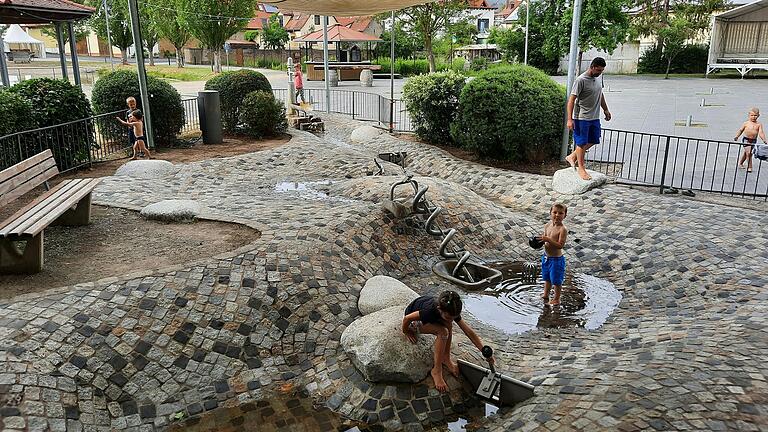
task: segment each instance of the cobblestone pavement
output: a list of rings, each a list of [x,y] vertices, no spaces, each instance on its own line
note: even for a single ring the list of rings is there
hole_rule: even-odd
[[[211,259],[154,272],[107,279],[8,300],[0,306],[0,424],[3,430],[165,430],[172,422],[221,407],[244,406],[269,398],[276,387],[289,380],[338,414],[385,429],[418,430],[467,410],[472,404],[458,382],[450,380],[451,394],[439,396],[429,379],[417,385],[366,384],[339,347],[340,333],[357,316],[356,297],[367,278],[382,273],[402,280],[418,292],[435,292],[448,286],[430,272],[440,244],[424,232],[420,220],[394,220],[380,207],[400,169],[386,162],[386,176],[366,176],[375,169],[372,157],[382,151],[408,151],[409,171],[429,187],[429,200],[445,208],[442,223],[458,229],[457,244],[484,260],[527,260],[537,258],[525,245],[527,236],[539,231],[554,199],[568,203],[571,242],[567,250],[570,269],[609,280],[621,290],[624,299],[600,329],[547,329],[511,336],[480,324],[472,318],[483,311],[468,310],[467,319],[496,350],[500,371],[537,385],[535,397],[515,407],[503,409],[484,423],[485,430],[765,430],[768,426],[766,310],[767,220],[764,209],[746,209],[642,192],[614,185],[574,197],[555,194],[547,177],[504,171],[458,160],[438,149],[384,135],[366,144],[349,144],[348,136],[359,123],[341,116],[326,116],[328,133],[323,139],[298,131],[291,142],[274,150],[183,165],[173,176],[151,180],[104,179],[94,194],[97,203],[136,209],[163,199],[196,199],[203,205],[203,217],[248,224],[263,233],[250,247]],[[453,352],[480,363],[479,356],[463,337]]]

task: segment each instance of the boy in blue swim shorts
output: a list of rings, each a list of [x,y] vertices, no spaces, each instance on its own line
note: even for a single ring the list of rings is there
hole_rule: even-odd
[[[543,235],[539,237],[544,243],[544,255],[542,255],[542,278],[544,281],[544,292],[541,296],[545,302],[549,300],[550,290],[554,285],[554,296],[549,305],[559,305],[562,285],[565,277],[565,258],[563,254],[563,248],[566,242],[567,236],[567,230],[563,222],[567,214],[567,208],[564,204],[556,203],[550,208],[550,222],[545,225]]]

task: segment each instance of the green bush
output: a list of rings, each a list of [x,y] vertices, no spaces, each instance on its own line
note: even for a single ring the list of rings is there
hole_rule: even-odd
[[[460,94],[465,84],[465,76],[453,71],[447,71],[413,77],[406,82],[403,89],[403,98],[417,135],[428,142],[437,144],[451,142],[450,124],[455,118],[457,113]]]
[[[271,91],[255,91],[247,94],[243,100],[239,112],[239,121],[243,125],[242,131],[248,135],[257,138],[268,137],[275,136],[286,131],[288,126],[286,116],[285,105],[276,99]]]
[[[395,62],[395,73],[405,76],[414,76],[429,73],[429,62],[425,59],[404,59],[398,58]],[[459,72],[463,70],[465,61],[462,57],[454,58],[453,62],[444,62],[436,61],[436,70],[439,71],[453,70]],[[390,59],[386,58],[381,58],[373,63],[381,65],[381,72],[386,73],[390,73],[391,63]]]
[[[705,73],[708,61],[709,47],[706,45],[688,44],[683,49],[673,60],[670,66],[670,73]],[[664,57],[661,45],[656,45],[643,52],[638,64],[638,73],[646,73],[661,74],[666,73],[667,61]]]
[[[37,126],[31,103],[19,95],[12,92],[4,88],[0,88],[0,137],[17,132],[36,128]]]
[[[147,82],[153,135],[155,139],[155,144],[169,146],[175,143],[178,135],[185,122],[185,114],[183,105],[178,91],[165,81],[148,75]],[[141,100],[137,74],[133,71],[119,70],[104,75],[97,80],[93,87],[92,94],[92,100],[94,108],[98,114],[127,110],[126,99],[132,96],[137,100],[137,108],[141,109]],[[105,131],[112,139],[123,139],[126,135],[126,128],[114,121],[114,126]]]
[[[82,90],[66,81],[47,78],[39,78],[24,81],[12,87],[10,91],[24,99],[32,106],[31,114],[39,127],[53,126],[78,120],[81,121],[62,127],[46,129],[37,132],[24,134],[22,138],[23,158],[30,157],[50,147],[60,171],[72,168],[89,159],[89,152],[96,144],[90,103]]]
[[[561,135],[564,110],[565,90],[541,70],[528,66],[518,64],[490,69],[480,74],[463,88],[459,101],[459,111],[456,119],[451,126],[451,135],[458,144],[484,157],[517,161],[540,161],[555,155]]]
[[[484,57],[477,57],[472,60],[470,66],[470,70],[475,71],[479,71],[484,70],[488,68],[488,59]]]
[[[245,96],[254,91],[263,91],[271,93],[273,89],[266,77],[262,74],[252,70],[242,69],[237,71],[225,72],[207,81],[205,85],[205,90],[217,90],[220,94],[222,121],[223,126],[226,131],[233,133],[238,131],[240,112]]]

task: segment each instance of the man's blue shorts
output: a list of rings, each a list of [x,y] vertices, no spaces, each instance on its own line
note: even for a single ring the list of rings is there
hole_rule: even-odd
[[[549,282],[553,285],[562,286],[565,276],[565,269],[566,265],[564,256],[556,257],[549,257],[545,255],[542,255],[541,264],[542,262],[542,278],[545,282]]]
[[[580,146],[588,144],[599,144],[601,135],[601,127],[599,119],[593,120],[582,120],[574,119],[573,137],[575,145]]]

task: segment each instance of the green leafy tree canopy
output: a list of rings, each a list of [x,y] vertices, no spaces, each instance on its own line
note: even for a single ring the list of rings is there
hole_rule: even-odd
[[[273,14],[269,19],[268,25],[263,30],[262,38],[266,46],[267,46],[273,49],[278,49],[283,48],[289,39],[289,35],[286,29],[281,24],[277,14]]]

